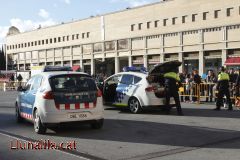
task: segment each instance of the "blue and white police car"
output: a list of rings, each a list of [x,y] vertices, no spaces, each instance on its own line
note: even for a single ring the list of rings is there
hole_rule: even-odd
[[[25,119],[33,122],[35,132],[40,134],[44,134],[47,128],[55,126],[62,123],[82,121],[86,122],[90,124],[92,128],[96,129],[100,129],[103,125],[103,109],[102,104],[98,105],[98,100],[101,96],[101,93],[98,89],[94,80],[88,74],[79,72],[73,72],[67,67],[46,67],[44,71],[31,77],[25,86],[18,89],[19,93],[15,103],[16,111],[16,116],[17,122],[21,122]]]
[[[140,113],[144,108],[153,107],[163,107],[165,103],[166,98],[164,92],[164,87],[159,85],[159,83],[149,83],[147,79],[148,75],[146,71],[143,67],[124,67],[124,72],[118,73],[109,77],[104,81],[104,85],[102,90],[103,92],[103,104],[108,105],[119,107],[128,107],[132,113]],[[175,104],[173,98],[170,99],[170,104],[173,105]]]

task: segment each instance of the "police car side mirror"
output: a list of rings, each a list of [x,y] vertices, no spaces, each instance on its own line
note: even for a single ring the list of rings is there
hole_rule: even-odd
[[[17,88],[17,91],[22,92],[26,91],[26,89],[24,87],[20,86]]]

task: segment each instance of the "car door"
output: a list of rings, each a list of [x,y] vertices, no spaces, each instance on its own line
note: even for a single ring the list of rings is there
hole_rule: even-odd
[[[31,87],[33,82],[33,78],[31,78],[24,87],[24,89],[20,94],[20,112],[25,114],[29,113],[28,104],[28,98]]]
[[[134,76],[130,74],[124,74],[122,77],[120,82],[116,89],[116,103],[117,105],[126,106],[128,105],[128,101],[131,95],[132,95],[134,80]]]
[[[116,100],[116,89],[120,81],[121,77],[121,75],[115,75],[113,76],[107,80],[105,82],[103,92],[103,99],[105,103],[108,103],[113,104]]]
[[[38,75],[33,78],[33,82],[29,92],[27,95],[27,100],[28,108],[27,112],[28,114],[32,114],[32,111],[35,103],[36,97],[37,92],[40,87],[42,79],[42,76],[40,75]]]

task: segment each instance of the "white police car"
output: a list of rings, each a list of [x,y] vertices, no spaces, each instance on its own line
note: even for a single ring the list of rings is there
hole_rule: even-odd
[[[148,74],[146,73],[145,69],[141,68],[131,67],[126,67],[124,70],[125,72],[118,73],[114,75],[111,76],[104,81],[103,92],[103,104],[107,105],[111,105],[119,107],[128,107],[132,113],[138,113],[142,111],[142,109],[149,107],[159,107],[164,106],[165,102],[164,87],[159,85],[159,83],[152,83],[150,84],[147,79]],[[170,102],[171,106],[175,104],[173,99],[171,98]]]
[[[17,122],[21,122],[24,118],[34,123],[34,129],[36,133],[43,134],[45,133],[47,128],[63,123],[68,122],[73,122],[82,121],[90,123],[92,128],[96,129],[100,129],[103,125],[103,109],[102,105],[97,105],[98,98],[102,96],[98,89],[94,80],[88,74],[77,72],[73,72],[68,69],[63,67],[48,67],[42,73],[35,75],[27,82],[26,86],[18,89],[20,93],[19,94],[16,100],[16,116]]]

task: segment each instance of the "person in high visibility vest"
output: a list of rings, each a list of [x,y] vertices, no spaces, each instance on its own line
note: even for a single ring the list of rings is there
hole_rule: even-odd
[[[176,70],[171,71],[173,72],[168,72],[164,74],[164,82],[166,98],[166,102],[167,112],[169,113],[171,109],[170,104],[170,98],[173,97],[175,101],[176,106],[178,114],[179,115],[183,115],[183,114],[180,102],[178,90],[178,87],[181,86],[180,77],[178,75]]]
[[[222,67],[220,68],[220,72],[218,76],[217,88],[218,92],[217,98],[216,107],[217,108],[213,109],[219,111],[220,110],[222,105],[223,105],[223,99],[224,95],[226,96],[228,105],[228,110],[232,110],[232,103],[230,98],[229,85],[229,81],[230,79],[228,74],[226,72],[225,74],[225,69],[226,68]]]

